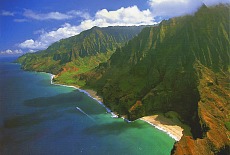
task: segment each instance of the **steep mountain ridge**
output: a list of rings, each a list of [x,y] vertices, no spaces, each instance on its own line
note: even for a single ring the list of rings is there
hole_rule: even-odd
[[[230,109],[228,101],[230,92],[229,91],[229,49],[230,45],[229,36],[229,6],[220,5],[213,7],[209,7],[204,6],[196,13],[192,16],[187,16],[175,18],[161,22],[159,26],[144,28],[141,33],[130,41],[122,48],[118,48],[107,62],[101,64],[91,72],[80,75],[80,79],[86,81],[86,86],[97,90],[98,94],[103,96],[103,101],[108,107],[122,115],[126,115],[129,119],[133,120],[140,117],[153,114],[159,112],[165,113],[171,111],[175,111],[181,116],[181,120],[190,126],[193,137],[185,136],[176,145],[175,154],[210,154],[226,153],[229,149],[229,131],[225,125],[230,119],[229,113]],[[221,125],[221,129],[217,127]]]
[[[33,53],[26,54],[19,58],[18,62],[22,64],[22,68],[26,70],[30,70],[50,72],[50,73],[57,74],[64,70],[63,67],[68,63],[75,62],[80,65],[82,60],[78,61],[79,58],[83,58],[88,57],[95,56],[99,55],[98,62],[95,58],[96,63],[91,66],[95,67],[101,62],[106,61],[115,50],[116,48],[121,46],[140,32],[144,26],[132,26],[128,27],[120,26],[116,26],[114,27],[108,27],[104,28],[94,27],[92,29],[81,32],[80,34],[66,39],[63,39],[59,41],[54,43],[45,50]]]

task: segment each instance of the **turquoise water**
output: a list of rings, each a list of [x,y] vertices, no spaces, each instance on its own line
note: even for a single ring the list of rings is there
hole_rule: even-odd
[[[100,154],[128,154],[133,155],[137,154],[150,155],[165,155],[169,154],[175,141],[165,133],[156,129],[150,125],[142,121],[138,120],[134,122],[128,123],[119,118],[112,118],[110,114],[96,101],[85,94],[75,89],[61,86],[50,85],[50,75],[45,73],[27,72],[21,70],[18,64],[9,63],[13,58],[0,58],[0,154],[7,155],[55,155]],[[76,109],[78,106],[81,110]]]

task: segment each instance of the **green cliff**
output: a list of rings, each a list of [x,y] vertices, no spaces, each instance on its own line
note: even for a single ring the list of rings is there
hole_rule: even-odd
[[[198,12],[193,15],[175,18],[166,21],[162,21],[158,26],[144,28],[141,33],[130,41],[122,48],[118,48],[108,61],[101,64],[92,71],[80,75],[79,79],[87,83],[85,87],[90,87],[97,90],[98,94],[103,96],[103,101],[108,107],[122,115],[126,115],[131,121],[143,116],[161,112],[165,113],[171,111],[177,112],[181,117],[181,121],[187,124],[191,127],[192,137],[188,137],[184,136],[175,149],[175,154],[210,154],[221,152],[226,152],[229,148],[229,133],[226,127],[230,120],[229,113],[230,109],[228,101],[229,97],[229,59],[230,55],[229,50],[230,45],[229,34],[229,6],[218,5],[220,6],[207,8],[206,6],[202,6]],[[187,138],[191,139],[193,145],[186,143],[180,146],[180,142]],[[203,140],[202,143],[197,142],[197,138]],[[222,140],[214,140],[215,137]],[[183,149],[178,152],[178,148]]]

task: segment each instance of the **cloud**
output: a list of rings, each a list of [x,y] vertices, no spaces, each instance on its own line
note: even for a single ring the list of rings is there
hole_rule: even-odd
[[[84,19],[89,19],[90,17],[90,15],[86,12],[73,10],[69,11],[66,13],[55,12],[43,13],[37,13],[31,10],[27,9],[26,8],[23,14],[26,18],[28,18],[36,20],[42,20],[40,21],[47,20],[62,20],[71,19],[73,18],[80,17]]]
[[[97,11],[94,17],[90,17],[90,16],[86,14],[82,14],[81,12],[73,12],[75,11],[68,12],[68,14],[85,16],[86,19],[82,21],[79,25],[72,25],[68,23],[67,23],[63,25],[59,28],[53,31],[47,32],[41,31],[37,31],[37,32],[41,33],[38,39],[34,40],[33,39],[29,39],[23,42],[18,45],[20,48],[27,49],[39,50],[47,48],[49,45],[61,39],[70,37],[78,34],[83,31],[91,28],[94,26],[104,27],[111,26],[117,26],[144,25],[150,25],[155,24],[154,19],[149,9],[143,11],[139,10],[137,6],[131,6],[133,7],[129,7],[125,8],[123,7],[115,11],[109,11],[105,9]]]
[[[189,14],[191,14],[197,11],[200,6],[202,6],[203,3],[199,0],[149,0],[149,4],[151,8],[152,14],[155,16],[159,16],[168,18],[173,17]]]
[[[41,43],[37,42],[39,41],[34,41],[33,39],[29,39],[25,41],[24,42],[19,44],[19,47],[22,48],[27,48],[36,49],[40,49],[44,48]]]
[[[12,50],[8,49],[4,51],[0,51],[0,54],[3,55],[11,55],[18,54],[22,54],[23,52],[21,49],[17,50]]]
[[[218,3],[229,3],[229,0],[149,0],[148,2],[150,6],[151,10],[152,13],[154,17],[161,17],[160,19],[164,18],[168,18],[180,16],[189,14],[193,14],[195,12],[204,4],[208,6],[220,4]]]
[[[142,10],[144,11],[139,10],[137,6],[131,6],[133,7],[129,7],[125,8],[123,7],[115,11],[109,11],[105,9],[98,11],[95,16],[95,20],[92,22],[97,23],[103,25],[101,26],[116,25],[125,25],[123,26],[132,25],[151,24],[155,23],[152,21],[154,20],[150,10]]]
[[[17,23],[23,22],[27,22],[29,20],[25,19],[14,19],[14,22],[19,22]]]
[[[76,35],[77,34],[80,32],[80,26],[71,26],[71,25],[67,23],[63,25],[62,26],[62,27],[54,31],[46,32],[43,30],[36,31],[35,33],[41,33],[41,34],[37,40],[29,39],[23,42],[18,45],[19,47],[24,49],[39,50],[47,48],[49,45],[61,39]]]
[[[88,12],[80,11],[72,10],[67,12],[68,15],[72,15],[72,17],[78,17],[78,16],[84,19],[90,19],[91,17],[89,13]]]
[[[36,13],[31,10],[26,9],[24,13],[23,14],[25,17],[37,20],[48,20],[52,19],[57,20],[69,19],[73,17],[72,16],[57,12],[43,13]]]
[[[45,30],[43,29],[39,29],[41,30],[34,31],[34,34],[41,34],[45,33]]]
[[[29,53],[33,53],[37,51],[35,50],[34,50],[31,49],[27,52]]]
[[[222,4],[227,4],[228,3],[229,5],[230,1],[228,0],[202,0],[205,5],[209,6],[216,5],[221,3]]]
[[[9,11],[2,10],[0,15],[5,16],[14,16],[14,13]]]

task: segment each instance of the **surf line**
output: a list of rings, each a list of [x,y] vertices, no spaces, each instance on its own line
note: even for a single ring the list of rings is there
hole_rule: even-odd
[[[112,115],[111,117],[114,118],[119,118],[118,115],[117,115],[114,113],[108,108],[99,100],[98,99],[93,97],[86,91],[82,89],[78,88],[74,86],[68,85],[58,84],[53,82],[53,80],[55,76],[56,75],[54,75],[50,73],[49,73],[51,77],[51,84],[54,85],[68,87],[76,89],[80,92],[82,92],[91,98],[95,100],[102,106],[106,109],[106,111]],[[124,119],[123,116],[122,118]],[[131,122],[130,120],[129,122]]]
[[[80,111],[80,112],[84,114],[93,121],[96,121],[93,119],[94,118],[90,116],[81,109],[82,108],[76,107],[76,109]]]

